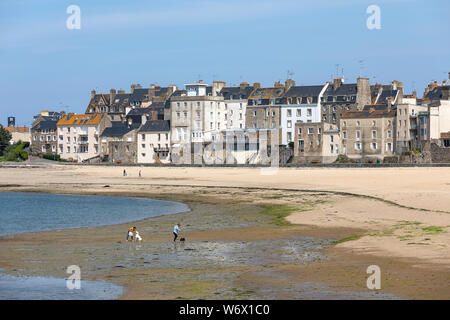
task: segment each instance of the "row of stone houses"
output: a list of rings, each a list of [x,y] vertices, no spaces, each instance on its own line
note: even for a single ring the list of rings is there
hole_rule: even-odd
[[[404,95],[402,83],[395,81],[387,85],[370,85],[368,78],[358,78],[355,83],[346,84],[342,78],[320,85],[297,86],[294,80],[287,79],[284,84],[276,81],[272,87],[262,87],[258,82],[251,85],[244,82],[237,86],[227,86],[225,82],[215,81],[211,86],[201,81],[184,85],[186,89],[179,89],[175,86],[161,87],[153,84],[148,88],[132,84],[129,91],[111,89],[109,94],[100,94],[93,91],[86,112],[81,115],[47,112],[35,117],[31,132],[33,153],[57,153],[64,159],[81,162],[146,163],[173,163],[172,151],[183,146],[189,146],[187,150],[193,150],[194,146],[212,150],[211,154],[224,159],[221,143],[231,142],[231,153],[235,163],[243,152],[248,156],[244,163],[261,163],[260,144],[269,142],[269,149],[277,148],[284,153],[282,162],[290,161],[301,163],[319,162],[330,163],[342,158],[352,161],[379,162],[402,157],[414,152],[429,152],[432,143],[441,148],[449,148],[450,123],[448,84],[431,83],[420,100],[414,95]]]

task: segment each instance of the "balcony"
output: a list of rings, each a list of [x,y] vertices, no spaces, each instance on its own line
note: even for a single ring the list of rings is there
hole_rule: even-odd
[[[169,148],[163,147],[159,147],[161,148],[156,147],[155,149],[154,147],[154,152],[156,153],[165,152],[169,152]]]
[[[89,141],[87,140],[79,140],[77,144],[81,145],[85,145],[89,144]]]

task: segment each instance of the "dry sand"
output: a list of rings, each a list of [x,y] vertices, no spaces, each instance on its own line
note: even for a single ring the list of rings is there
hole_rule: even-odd
[[[279,228],[277,233],[264,229],[247,230],[245,234],[227,230],[212,232],[196,231],[189,235],[190,239],[202,240],[215,238],[224,240],[239,237],[247,241],[264,238],[289,237],[292,233],[313,236],[336,238],[351,237],[325,250],[328,255],[336,260],[314,263],[315,267],[279,266],[270,271],[283,270],[285,274],[308,276],[315,281],[334,282],[337,287],[355,289],[349,282],[355,269],[367,267],[367,263],[387,265],[391,273],[390,292],[406,295],[414,298],[450,298],[450,168],[359,168],[355,169],[319,168],[280,168],[274,175],[264,175],[258,168],[115,167],[105,166],[54,166],[43,168],[0,168],[0,190],[100,194],[118,194],[150,196],[157,194],[177,194],[188,198],[192,195],[200,195],[219,201],[238,201],[256,205],[267,203],[293,206],[300,209],[288,216],[287,221],[301,226]],[[251,286],[255,273],[240,276],[240,284]],[[152,298],[177,298],[163,294],[148,296]],[[362,272],[357,279],[360,283],[367,276]],[[405,285],[406,278],[414,280],[414,285]],[[122,172],[125,168],[130,176],[122,178]],[[137,178],[138,170],[142,170],[142,178]],[[290,283],[293,279],[286,278],[282,283]],[[129,292],[128,298],[137,297]],[[142,290],[133,285],[134,291]]]

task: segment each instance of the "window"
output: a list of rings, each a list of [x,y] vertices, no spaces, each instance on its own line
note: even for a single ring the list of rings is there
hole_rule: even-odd
[[[140,136],[142,137],[142,141],[145,141],[146,140],[146,136],[147,135],[143,134]]]
[[[374,120],[373,119],[372,126],[376,126],[376,121]]]
[[[361,143],[355,143],[355,150],[361,150]]]
[[[347,124],[346,121],[343,121],[343,125],[344,127],[348,125]]]
[[[297,117],[301,117],[301,109],[297,109],[296,112]]]
[[[253,114],[256,118],[256,111],[254,111]]]
[[[300,152],[304,152],[304,140],[298,140],[299,153]]]
[[[334,142],[334,136],[332,135],[330,136],[331,142]]]
[[[343,131],[343,139],[346,139],[347,137],[347,131]]]
[[[377,135],[377,131],[375,130],[373,130],[372,133],[372,138],[375,139],[376,139]]]
[[[314,128],[308,128],[308,134],[313,134],[314,132]]]
[[[275,117],[276,113],[275,111],[272,111],[272,117]]]
[[[165,134],[165,139],[168,140],[168,133]]]
[[[312,109],[308,108],[307,111],[307,116],[310,117],[312,116]]]
[[[287,140],[288,142],[292,141],[292,133],[291,132],[287,132]]]
[[[386,151],[388,152],[392,152],[393,151],[392,147],[392,143],[387,143],[386,146]]]
[[[180,119],[180,114],[181,113],[177,112],[177,119]]]
[[[184,119],[187,119],[187,114],[188,116],[187,112],[184,112]]]
[[[298,135],[301,135],[302,133],[302,129],[300,126],[298,129]]]
[[[318,130],[318,131],[319,136],[322,132],[322,128],[319,127]]]
[[[388,138],[392,138],[392,131],[390,130],[387,131],[388,137]]]
[[[293,121],[289,120],[287,122],[287,128],[291,128],[292,126],[292,122]]]
[[[360,126],[360,121],[357,121],[356,124],[358,126]]]
[[[330,144],[330,152],[333,153],[334,148],[333,144]]]
[[[291,117],[292,115],[292,111],[293,110],[289,109],[287,111],[287,117]]]
[[[42,147],[42,152],[46,153],[44,152],[46,152],[46,147],[44,144]]]
[[[360,131],[356,131],[356,138],[359,142],[361,136],[361,132]]]
[[[146,145],[145,144],[141,144],[141,146],[144,150]]]
[[[67,146],[67,153],[70,153],[70,146]]]
[[[371,148],[372,150],[376,150],[377,148],[377,143],[371,143]]]

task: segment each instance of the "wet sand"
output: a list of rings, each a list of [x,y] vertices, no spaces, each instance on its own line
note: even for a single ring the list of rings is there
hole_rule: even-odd
[[[125,243],[124,232],[130,224],[112,226],[6,236],[0,239],[0,267],[8,274],[65,277],[65,268],[73,263],[81,266],[84,280],[104,280],[125,286],[124,299],[262,299],[405,298],[450,299],[449,248],[447,202],[450,198],[446,179],[450,171],[445,168],[431,168],[433,172],[425,175],[421,168],[411,168],[401,173],[403,179],[424,175],[425,182],[419,185],[421,197],[434,193],[438,187],[443,200],[417,201],[411,187],[394,192],[391,188],[401,188],[401,182],[385,181],[386,191],[381,186],[386,172],[380,170],[376,176],[369,171],[382,169],[281,169],[276,176],[261,176],[258,169],[228,168],[141,168],[144,177],[120,177],[122,168],[57,166],[49,168],[0,168],[0,191],[17,191],[133,196],[185,202],[193,211],[135,222],[145,242],[138,244]],[[382,289],[375,293],[366,288],[366,267],[379,264],[382,274]],[[182,224],[187,243],[171,243],[171,227],[179,220]],[[325,176],[341,176],[340,170],[354,170],[346,173],[352,175],[344,182],[334,179],[326,181]],[[315,176],[318,182],[313,187],[311,179],[305,180],[305,176]],[[368,175],[377,180],[368,187]],[[127,168],[132,175],[139,168]],[[350,240],[335,243],[339,239]],[[436,183],[430,183],[434,176]]]

